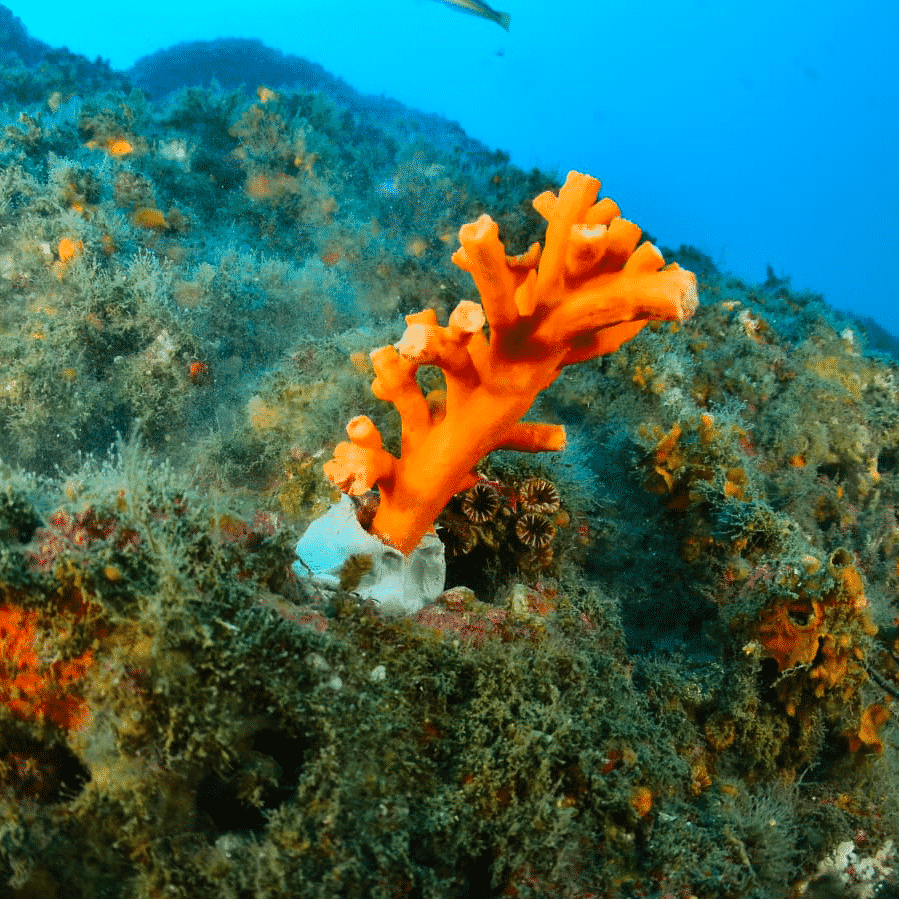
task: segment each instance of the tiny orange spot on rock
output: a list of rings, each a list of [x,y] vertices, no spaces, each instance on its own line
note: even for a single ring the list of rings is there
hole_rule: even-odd
[[[81,253],[83,249],[82,242],[68,237],[60,238],[57,249],[57,253],[60,261],[64,262],[68,262]]]
[[[867,707],[861,714],[857,733],[846,734],[848,740],[850,751],[855,752],[862,750],[879,754],[883,752],[884,744],[879,734],[880,729],[890,717],[890,711],[883,705],[876,703]]]
[[[107,142],[106,147],[108,154],[115,157],[119,157],[127,155],[133,152],[134,148],[130,142],[124,138],[120,138],[112,139]]]
[[[648,787],[640,786],[633,791],[630,798],[630,803],[640,818],[646,816],[651,809],[653,800],[652,793]]]
[[[151,229],[162,230],[167,229],[167,223],[164,213],[159,209],[147,207],[138,207],[134,212],[132,216],[132,222],[137,226]]]
[[[339,248],[335,248],[324,252],[320,256],[320,261],[325,265],[329,267],[336,265],[343,258],[343,251]]]
[[[367,375],[373,371],[368,353],[357,351],[350,354],[349,359],[354,369],[360,374]]]
[[[201,361],[193,361],[189,367],[189,375],[191,382],[197,385],[203,384],[208,380],[209,370],[208,365]]]

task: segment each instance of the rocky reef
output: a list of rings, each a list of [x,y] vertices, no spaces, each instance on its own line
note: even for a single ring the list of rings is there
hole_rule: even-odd
[[[394,453],[399,445],[399,416],[370,392],[369,350],[399,340],[403,316],[430,307],[442,323],[460,301],[478,299],[468,275],[450,264],[459,226],[489,211],[510,254],[544,237],[532,198],[560,186],[556,174],[521,171],[453,126],[364,97],[307,63],[318,82],[247,64],[241,81],[165,82],[165,54],[126,73],[39,45],[8,27],[0,80],[0,894],[16,897],[422,897],[770,897],[895,895],[898,818],[896,701],[899,690],[899,379],[896,362],[858,323],[774,277],[754,286],[727,275],[691,246],[662,251],[699,277],[699,309],[686,323],[654,322],[614,353],[567,369],[538,399],[533,418],[567,428],[564,453],[496,453],[480,467],[478,483],[452,500],[437,523],[448,556],[448,590],[414,616],[389,616],[354,592],[367,560],[353,559],[336,590],[321,592],[290,572],[297,535],[337,497],[321,470],[352,415],[368,415]],[[422,366],[421,387],[440,388],[440,370]],[[225,50],[197,44],[198,59]]]

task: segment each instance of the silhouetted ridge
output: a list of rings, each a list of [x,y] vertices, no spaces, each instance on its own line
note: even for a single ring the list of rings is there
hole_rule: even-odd
[[[330,74],[320,65],[269,47],[257,39],[223,38],[218,40],[183,42],[142,57],[125,74],[133,84],[155,99],[184,87],[207,86],[214,79],[222,88],[231,89],[244,85],[251,90],[261,84],[273,89],[287,86],[320,93],[355,112],[375,116],[379,125],[407,135],[413,132],[425,135],[436,145],[451,146],[463,152],[493,156],[486,146],[467,135],[460,125],[437,115],[414,110],[389,97],[362,94],[342,79]]]
[[[21,20],[8,8],[0,3],[0,53],[13,53],[29,66],[35,63],[51,48],[48,44],[30,37]]]
[[[128,72],[134,83],[155,98],[185,86],[207,86],[213,78],[224,88],[234,88],[244,84],[250,87],[260,83],[275,88],[286,85],[321,91],[333,96],[348,97],[357,94],[346,82],[328,73],[322,66],[266,46],[257,39],[227,38],[210,41],[182,42],[140,58]]]

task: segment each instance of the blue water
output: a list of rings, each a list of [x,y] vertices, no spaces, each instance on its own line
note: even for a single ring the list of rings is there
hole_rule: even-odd
[[[317,62],[361,91],[384,95],[458,121],[472,135],[526,168],[536,165],[563,173],[574,167],[603,179],[605,191],[663,245],[689,243],[707,252],[721,268],[753,281],[764,281],[769,264],[777,276],[791,276],[793,287],[822,293],[833,306],[868,316],[899,334],[899,281],[896,277],[899,230],[899,8],[894,0],[863,0],[851,9],[833,0],[753,0],[617,3],[588,0],[496,0],[496,7],[511,14],[510,31],[429,0],[308,0],[304,2],[158,2],[127,7],[111,0],[86,0],[75,10],[58,0],[12,0],[8,5],[35,37],[126,69],[142,56],[179,41],[239,36],[259,38],[270,46]]]

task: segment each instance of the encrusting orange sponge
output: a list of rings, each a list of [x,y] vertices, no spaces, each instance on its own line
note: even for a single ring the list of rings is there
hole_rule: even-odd
[[[416,547],[453,495],[475,483],[473,471],[479,460],[495,449],[527,451],[560,450],[566,445],[563,427],[522,421],[539,392],[555,381],[562,367],[614,352],[651,320],[684,321],[697,307],[696,277],[676,264],[666,265],[660,253],[650,242],[638,246],[641,229],[620,217],[617,205],[606,197],[597,201],[600,181],[572,171],[557,195],[547,191],[533,200],[535,209],[548,221],[544,249],[536,242],[522,256],[509,257],[498,238],[498,226],[487,214],[459,229],[460,245],[452,260],[473,277],[482,303],[460,302],[443,328],[431,309],[406,317],[407,329],[398,344],[372,351],[375,395],[396,405],[402,421],[401,455],[398,459],[383,449],[380,434],[367,416],[355,417],[346,428],[351,442],[340,443],[324,468],[326,476],[345,493],[359,496],[377,485],[381,499],[369,531],[407,556]],[[424,396],[415,379],[419,365],[438,365],[445,373],[446,389]],[[489,338],[482,330],[489,323]]]

